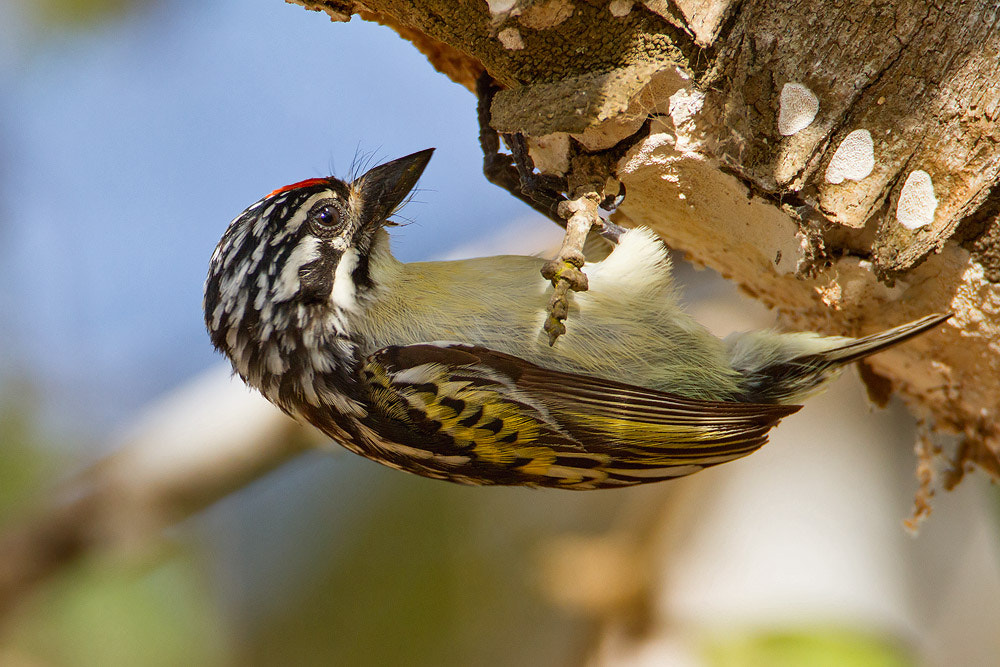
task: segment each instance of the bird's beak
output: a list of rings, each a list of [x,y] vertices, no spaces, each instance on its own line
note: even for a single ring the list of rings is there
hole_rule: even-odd
[[[375,229],[382,225],[389,216],[397,209],[413,188],[429,162],[434,150],[429,148],[380,165],[371,169],[352,183],[352,190],[359,191],[362,204],[361,220],[362,228]]]

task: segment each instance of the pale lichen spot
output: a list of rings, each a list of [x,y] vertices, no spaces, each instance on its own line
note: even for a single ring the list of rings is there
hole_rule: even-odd
[[[675,126],[680,126],[696,117],[701,111],[704,105],[705,97],[703,92],[693,89],[681,88],[671,95],[669,99],[669,113]]]
[[[623,17],[627,15],[631,12],[633,5],[633,0],[611,0],[609,6],[609,10],[612,15],[616,17]]]
[[[510,14],[519,14],[519,24],[534,30],[545,30],[559,25],[567,20],[574,13],[574,6],[571,0],[547,0],[543,1],[527,2]]]
[[[865,129],[851,131],[842,141],[833,156],[826,170],[825,179],[828,183],[838,184],[846,180],[858,181],[868,176],[872,171],[875,165],[873,141],[870,132]]]
[[[506,28],[498,32],[497,36],[503,46],[509,50],[520,50],[524,48],[524,44],[519,31],[515,28]]]
[[[921,228],[933,222],[935,212],[939,201],[935,196],[932,180],[929,174],[922,170],[915,170],[909,174],[904,184],[897,203],[896,219],[904,227],[911,230]]]
[[[516,6],[516,0],[487,0],[490,12],[495,16],[510,12]]]
[[[779,110],[777,122],[779,133],[784,136],[791,136],[808,127],[814,121],[819,109],[819,101],[815,94],[807,87],[799,83],[786,83],[781,90],[779,101]]]

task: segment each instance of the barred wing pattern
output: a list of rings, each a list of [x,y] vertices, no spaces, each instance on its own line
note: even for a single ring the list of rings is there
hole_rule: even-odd
[[[358,375],[369,414],[361,420],[366,443],[363,454],[392,466],[427,476],[471,484],[500,484],[582,489],[619,487],[678,477],[752,453],[766,442],[769,429],[801,406],[699,401],[608,380],[544,369],[519,358],[482,347],[448,343],[431,343],[386,347],[366,359]]]

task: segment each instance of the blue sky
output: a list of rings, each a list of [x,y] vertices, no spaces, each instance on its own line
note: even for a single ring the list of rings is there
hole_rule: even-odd
[[[481,177],[474,95],[435,72],[422,55],[387,29],[357,20],[335,25],[324,15],[273,0],[190,3],[176,0],[148,4],[90,32],[41,34],[11,13],[0,51],[0,197],[0,307],[6,315],[0,321],[0,369],[39,381],[47,413],[56,422],[98,435],[151,398],[219,359],[211,349],[201,321],[200,298],[208,258],[228,221],[258,197],[280,185],[327,173],[347,174],[357,153],[388,159],[433,145],[438,149],[421,182],[422,192],[404,213],[415,223],[394,232],[396,253],[404,260],[426,259],[473,243],[529,211]]]

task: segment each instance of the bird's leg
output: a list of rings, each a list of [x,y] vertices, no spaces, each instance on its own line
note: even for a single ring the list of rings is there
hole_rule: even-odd
[[[480,145],[484,156],[483,171],[488,181],[502,188],[554,222],[565,228],[565,220],[558,214],[558,205],[567,198],[562,194],[566,184],[561,179],[544,176],[536,176],[523,135],[517,134],[503,136],[511,144],[514,156],[500,152],[500,136],[491,124],[491,105],[493,97],[500,88],[488,73],[484,71],[477,81],[479,135]]]
[[[569,309],[568,290],[583,291],[588,289],[587,277],[582,270],[585,260],[583,248],[591,229],[599,229],[610,240],[616,241],[624,231],[621,227],[600,218],[598,208],[605,199],[604,190],[610,169],[609,161],[600,154],[578,154],[572,157],[568,181],[572,196],[558,206],[559,213],[566,219],[566,234],[558,255],[542,267],[542,275],[553,284],[554,289],[543,328],[548,336],[549,344],[553,345],[559,336],[566,332],[565,322]]]
[[[595,191],[563,202],[559,206],[559,211],[566,219],[566,231],[561,248],[556,258],[545,263],[541,271],[543,277],[552,282],[554,289],[548,307],[548,313],[543,328],[548,336],[550,347],[566,330],[565,321],[568,315],[569,302],[568,295],[569,290],[584,291],[588,289],[587,276],[581,270],[585,262],[583,246],[595,220],[601,221],[597,213],[597,205],[600,198]]]

